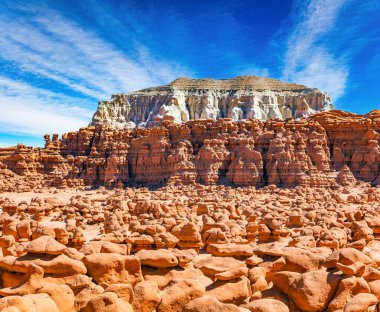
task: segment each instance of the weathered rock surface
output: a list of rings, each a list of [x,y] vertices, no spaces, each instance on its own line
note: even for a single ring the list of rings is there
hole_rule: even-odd
[[[316,187],[334,187],[338,184],[350,187],[363,180],[377,186],[380,182],[379,172],[380,150],[379,146],[380,120],[380,111],[373,111],[365,115],[357,115],[334,110],[316,114],[298,121],[291,119],[284,120],[272,119],[265,122],[254,120],[235,122],[230,119],[208,120],[192,120],[182,124],[177,124],[167,120],[159,123],[157,127],[129,130],[117,130],[104,126],[93,126],[65,134],[59,140],[57,135],[47,136],[45,148],[32,149],[22,145],[0,149],[0,191],[13,190],[16,183],[19,191],[35,190],[47,186],[54,186],[59,188],[89,186],[123,187],[130,185],[192,184],[196,182],[208,185],[213,184],[229,184],[239,186],[254,186],[259,187],[272,184],[283,187],[300,185]],[[31,208],[37,213],[43,213],[40,203],[35,202]]]
[[[375,111],[363,116],[336,111],[315,114],[299,121],[272,119],[265,122],[254,120],[235,122],[228,119],[190,121],[180,124],[165,120],[150,128],[127,130],[117,130],[104,126],[88,127],[66,134],[62,138],[46,136],[46,148],[34,149],[21,145],[0,150],[0,310],[5,312],[30,311],[90,312],[95,311],[250,311],[339,312],[378,311],[380,295],[380,189],[379,166],[380,112]]]
[[[270,118],[278,118],[283,119],[291,117],[296,118],[304,117],[319,111],[332,109],[332,105],[329,96],[325,93],[300,85],[288,83],[273,79],[253,76],[240,76],[235,78],[219,80],[211,79],[194,79],[180,78],[167,85],[142,90],[126,94],[113,95],[110,101],[101,101],[91,123],[93,125],[109,125],[116,128],[128,129],[138,125],[149,125],[160,119],[168,119],[177,122],[185,122],[189,120],[206,119],[230,118],[235,121],[246,119],[253,119],[266,120]]]
[[[38,193],[6,193],[7,197],[0,197],[1,256],[0,261],[0,307],[6,311],[52,311],[69,312],[80,311],[212,311],[216,309],[223,311],[322,311],[377,311],[380,294],[380,245],[378,241],[380,222],[380,189],[359,180],[349,187],[337,184],[322,187],[300,186],[292,188],[279,188],[274,185],[258,188],[252,186],[236,187],[229,185],[177,184],[151,189],[140,187],[108,190],[104,187],[96,190],[43,188]]]

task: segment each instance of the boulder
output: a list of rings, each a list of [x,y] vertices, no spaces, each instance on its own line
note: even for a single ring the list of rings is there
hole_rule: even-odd
[[[148,312],[155,311],[160,303],[161,299],[160,291],[156,282],[150,281],[144,281],[135,285],[134,290],[133,304],[133,308],[135,312]]]
[[[233,269],[241,267],[245,267],[245,263],[241,261],[235,259],[231,257],[217,257],[211,256],[213,257],[206,258],[199,261],[194,264],[195,267],[200,269],[205,275],[210,276],[215,276],[215,274],[221,273]]]
[[[247,277],[248,273],[248,268],[246,267],[237,267],[239,268],[231,269],[231,270],[216,274],[215,273],[215,278],[219,280],[223,280],[227,281],[228,280],[232,280],[240,277],[245,276]]]
[[[207,246],[207,252],[212,254],[213,256],[224,257],[249,257],[253,255],[253,247],[247,244],[240,244],[229,243],[225,244],[211,244]]]
[[[313,271],[301,274],[292,272],[282,271],[274,274],[273,279],[273,284],[276,286],[294,302],[299,309],[306,312],[321,312],[325,310],[335,294],[338,287],[341,276],[335,273],[323,271]]]
[[[133,312],[132,306],[123,300],[119,299],[116,293],[112,292],[106,292],[90,299],[87,303],[85,307],[80,310],[82,312]]]
[[[126,256],[113,253],[97,253],[85,256],[82,260],[88,271],[88,274],[93,278],[95,282],[101,285],[108,285],[116,283],[127,283],[133,286],[143,280],[139,258],[135,256]]]
[[[261,299],[250,302],[246,307],[246,308],[252,312],[289,312],[289,308],[282,302],[278,300],[269,298],[264,298],[266,299]]]
[[[282,249],[282,256],[285,260],[285,265],[280,269],[283,271],[289,271],[301,273],[312,271],[320,269],[321,266],[325,258],[317,254],[305,249],[294,247],[286,247]]]
[[[141,265],[150,266],[150,267],[159,268],[165,268],[174,267],[178,265],[178,261],[176,256],[174,254],[167,250],[159,249],[161,250],[142,250],[136,253],[135,256],[136,256],[140,259]]]
[[[53,238],[49,236],[41,236],[36,239],[35,239],[31,242],[29,244],[26,248],[26,252],[31,253],[41,254],[58,255],[62,254],[65,249],[66,249],[66,246],[58,242]]]
[[[84,264],[80,261],[72,259],[63,254],[56,256],[45,254],[28,254],[20,257],[8,256],[0,259],[0,268],[13,272],[27,273],[29,267],[33,264],[40,267],[44,270],[45,274],[51,274],[62,275],[67,276],[77,274],[86,274],[87,270]]]
[[[202,297],[192,300],[184,306],[183,311],[184,312],[211,312],[215,311],[224,312],[241,312],[241,308],[240,310],[236,305],[230,304],[226,304],[222,303],[215,298],[206,295]]]
[[[337,263],[339,263],[345,265],[351,265],[355,263],[360,262],[366,265],[373,265],[374,263],[372,259],[368,256],[354,248],[343,248],[333,252],[323,263],[323,265],[327,268],[332,268],[336,267]]]
[[[30,294],[32,295],[18,296],[11,296],[0,299],[0,311],[19,312],[60,312],[54,301],[46,294]]]
[[[239,305],[246,301],[252,294],[249,280],[244,276],[231,280],[225,281],[217,281],[207,287],[206,292],[207,295],[215,298],[221,302],[226,303],[231,303],[237,305]]]
[[[344,308],[344,312],[360,312],[375,311],[378,300],[375,295],[367,293],[360,293],[355,296],[349,300]]]
[[[183,307],[190,301],[197,298],[202,297],[205,293],[205,288],[199,284],[196,280],[190,279],[175,279],[167,286],[162,294],[162,299],[157,309],[157,312],[167,312],[182,311]]]

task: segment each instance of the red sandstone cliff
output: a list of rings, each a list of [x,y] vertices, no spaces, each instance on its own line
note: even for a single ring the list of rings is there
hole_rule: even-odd
[[[20,189],[27,190],[46,185],[53,185],[59,187],[79,185],[117,187],[128,185],[178,183],[184,184],[198,182],[205,184],[225,183],[260,186],[268,184],[275,184],[281,186],[307,185],[318,186],[332,186],[336,183],[351,181],[356,178],[376,185],[380,184],[379,170],[380,152],[379,146],[380,120],[380,111],[373,111],[365,115],[358,115],[335,110],[316,114],[298,121],[291,119],[284,120],[272,119],[265,122],[254,120],[235,122],[229,119],[209,120],[194,120],[181,124],[165,120],[156,127],[130,130],[117,130],[104,126],[93,126],[65,134],[59,139],[57,135],[45,136],[46,143],[45,148],[29,148],[23,145],[10,148],[0,149],[1,190]]]

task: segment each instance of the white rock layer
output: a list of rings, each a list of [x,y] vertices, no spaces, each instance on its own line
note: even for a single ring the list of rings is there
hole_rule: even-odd
[[[110,101],[102,101],[98,103],[98,108],[93,117],[91,125],[104,124],[117,128],[131,128],[135,125],[144,126],[158,119],[169,118],[177,122],[183,122],[194,119],[207,119],[230,118],[237,121],[250,118],[264,120],[271,118],[285,119],[289,117],[296,118],[301,118],[319,111],[332,109],[332,104],[328,95],[316,89],[308,88],[302,85],[288,83],[273,79],[250,76],[241,76],[231,79],[218,80],[210,79],[193,79],[179,78],[168,85],[146,89],[130,93],[113,95]]]

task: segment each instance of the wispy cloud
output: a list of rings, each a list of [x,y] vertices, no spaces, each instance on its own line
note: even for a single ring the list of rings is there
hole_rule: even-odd
[[[344,6],[349,0],[311,0],[307,2],[296,1],[296,12],[297,20],[296,25],[287,42],[283,72],[283,78],[292,81],[305,84],[311,87],[317,87],[329,93],[334,100],[343,95],[348,77],[349,69],[346,64],[344,56],[335,56],[323,39],[328,36],[333,29],[340,14]]]
[[[90,97],[104,99],[108,98],[112,92],[130,91],[136,89],[161,83],[165,80],[172,79],[186,71],[177,65],[167,64],[150,56],[148,50],[144,50],[143,55],[139,49],[134,56],[126,56],[112,44],[105,41],[92,31],[84,29],[72,21],[61,16],[58,12],[48,9],[39,9],[34,11],[32,7],[27,7],[29,17],[16,20],[8,16],[3,16],[0,20],[0,44],[2,48],[0,54],[3,58],[13,61],[23,69],[56,81]],[[4,31],[9,28],[12,31]]]
[[[75,130],[83,126],[87,125],[91,117],[92,111],[88,109],[68,103],[75,103],[75,99],[61,94],[34,87],[26,83],[10,79],[0,75],[0,132],[40,136],[46,133],[62,133]]]
[[[107,99],[114,93],[130,91],[167,82],[188,73],[186,69],[178,65],[153,57],[148,49],[137,42],[125,42],[134,46],[133,53],[128,54],[96,33],[71,19],[48,7],[27,5],[18,5],[12,2],[7,6],[6,2],[0,5],[0,61],[4,61],[12,70],[21,73],[22,80],[30,74],[45,82],[43,87],[38,87],[34,81],[16,80],[5,71],[0,78],[0,130],[9,133],[21,133],[39,135],[49,132],[63,132],[77,129],[88,124],[95,109],[97,100]],[[59,93],[63,87],[77,94],[70,97]]]

